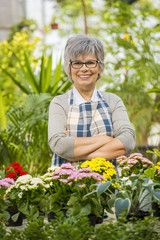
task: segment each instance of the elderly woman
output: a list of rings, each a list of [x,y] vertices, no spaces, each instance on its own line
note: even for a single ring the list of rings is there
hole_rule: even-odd
[[[121,99],[113,93],[98,91],[95,86],[96,82],[100,78],[104,68],[104,50],[102,42],[97,38],[89,35],[77,34],[68,40],[65,47],[64,58],[64,68],[66,73],[73,84],[73,89],[62,95],[57,96],[51,101],[49,111],[48,139],[50,147],[54,154],[52,161],[52,164],[61,166],[60,165],[65,162],[76,162],[99,157],[105,158],[107,160],[112,160],[121,155],[130,153],[134,149],[135,143],[135,134],[128,117],[126,109]]]

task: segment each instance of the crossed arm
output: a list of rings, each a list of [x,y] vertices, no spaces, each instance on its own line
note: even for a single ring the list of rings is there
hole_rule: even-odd
[[[114,138],[109,136],[99,135],[101,136],[87,137],[80,138],[76,137],[74,140],[74,161],[77,160],[90,159],[98,157],[107,158],[105,159],[109,160],[113,159],[121,155],[125,154],[125,148],[123,144],[118,138]],[[72,161],[71,158],[70,161]]]
[[[55,99],[50,103],[49,117],[48,134],[49,144],[52,151],[58,155],[70,161],[77,161],[86,159],[90,159],[98,157],[107,158],[105,159],[110,160],[124,154],[128,154],[131,150],[132,151],[135,145],[135,138],[134,131],[131,126],[130,122],[128,118],[127,112],[122,101],[118,98],[115,106],[115,110],[112,111],[112,117],[114,133],[114,137],[104,135],[100,135],[91,137],[75,137],[67,136],[65,130],[67,115],[66,105],[64,103],[64,99]]]

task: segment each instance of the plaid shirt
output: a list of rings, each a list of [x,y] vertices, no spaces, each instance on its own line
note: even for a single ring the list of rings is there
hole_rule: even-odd
[[[101,135],[101,134],[109,136],[113,136],[112,117],[111,111],[109,106],[106,101],[105,102],[98,90],[97,92],[98,100],[97,102],[87,102],[76,105],[74,104],[75,100],[74,97],[73,90],[70,91],[69,102],[69,109],[67,121],[67,126],[66,126],[69,136],[78,137],[88,137],[92,136]],[[61,165],[66,161],[62,158],[54,154],[52,162],[52,165],[60,166]]]

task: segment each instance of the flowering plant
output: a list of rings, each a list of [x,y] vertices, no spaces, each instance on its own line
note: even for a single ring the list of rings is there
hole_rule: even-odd
[[[82,168],[88,168],[92,169],[92,171],[96,172],[102,175],[105,179],[104,181],[113,179],[114,177],[115,179],[116,174],[116,170],[114,169],[114,165],[109,161],[105,160],[107,159],[101,158],[94,158],[96,159],[91,159],[90,161],[88,160],[84,162],[79,166]]]
[[[83,196],[90,191],[89,189],[92,184],[96,184],[100,183],[106,179],[103,176],[98,173],[93,172],[92,170],[88,168],[76,169],[69,163],[64,163],[58,168],[54,171],[52,173],[52,179],[49,175],[47,178],[42,177],[45,183],[46,189],[46,204],[45,201],[43,206],[47,212],[51,211],[56,212],[60,210],[61,209],[66,209],[70,208],[70,214],[71,212],[71,208],[76,205],[77,201],[80,204],[82,201]],[[82,206],[79,205],[79,209],[77,210],[82,210]],[[73,197],[74,199],[74,205],[73,202]]]
[[[14,185],[7,189],[6,193],[6,197],[13,206],[17,208],[17,209],[28,217],[33,219],[39,216],[40,201],[43,196],[44,190],[44,185],[43,181],[39,178],[34,178],[30,175],[26,174],[28,175],[21,176],[16,180]]]
[[[5,210],[6,208],[7,210],[8,205],[5,200],[4,197],[5,193],[8,187],[9,188],[13,183],[14,185],[14,180],[9,178],[4,178],[4,179],[0,179],[0,220],[4,218],[7,220],[8,218],[9,220],[9,216]],[[0,177],[1,178],[1,175]]]
[[[140,174],[144,173],[145,170],[152,167],[154,165],[151,161],[146,158],[145,159],[141,153],[134,153],[129,156],[130,157],[122,156],[121,156],[116,159],[119,164],[118,166],[122,169],[121,174],[122,178],[124,175],[124,177],[129,176],[135,174]]]
[[[5,169],[7,178],[13,178],[15,180],[20,176],[22,176],[28,174],[27,172],[23,171],[22,172],[23,167],[21,167],[19,162],[13,162],[15,163],[11,163],[10,166],[11,167],[8,167]]]

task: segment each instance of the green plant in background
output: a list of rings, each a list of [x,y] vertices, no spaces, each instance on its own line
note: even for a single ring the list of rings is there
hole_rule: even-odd
[[[71,87],[71,82],[66,77],[61,68],[61,59],[59,62],[54,71],[52,68],[52,55],[47,56],[44,53],[41,57],[37,66],[39,70],[35,74],[35,69],[27,54],[24,53],[24,61],[22,66],[20,57],[14,57],[14,61],[12,61],[12,68],[16,71],[16,75],[13,74],[11,69],[3,69],[3,71],[8,76],[24,95],[23,94],[14,106],[13,104],[7,112],[6,116],[8,124],[6,130],[2,129],[0,132],[1,142],[0,148],[1,156],[1,162],[5,164],[8,162],[17,161],[21,163],[25,163],[29,172],[37,174],[43,174],[50,165],[52,154],[50,148],[49,150],[47,133],[48,125],[48,112],[49,104],[53,97],[66,91]]]
[[[0,78],[1,94],[3,101],[3,106],[5,106],[5,111],[7,111],[13,103],[17,101],[22,94],[18,90],[15,85],[13,81],[11,81],[10,77],[7,76],[3,70],[7,69],[12,75],[16,76],[17,73],[15,68],[13,67],[12,63],[15,58],[15,54],[19,59],[21,64],[24,68],[24,58],[25,60],[24,53],[25,53],[29,56],[29,60],[31,64],[35,67],[37,64],[38,59],[32,55],[35,49],[35,48],[39,46],[40,39],[39,37],[35,37],[31,38],[27,33],[28,32],[17,32],[14,36],[12,40],[10,42],[7,40],[0,42],[0,60],[1,64],[0,67]],[[0,114],[0,119],[4,118],[3,117],[3,113],[5,113],[1,111]],[[15,65],[19,65],[18,61]]]
[[[23,18],[21,21],[11,26],[11,30],[8,36],[8,40],[11,41],[17,32],[26,32],[29,36],[33,37],[32,36],[34,32],[34,31],[38,29],[38,25],[36,21],[35,20]]]
[[[150,2],[150,7],[148,11],[146,11],[146,6],[149,6],[149,2],[143,3],[139,1],[131,6],[120,1],[114,1],[110,5],[107,0],[105,9],[109,9],[101,15],[106,25],[106,29],[102,29],[102,36],[105,31],[109,34],[105,38],[106,49],[105,72],[104,80],[106,81],[106,91],[111,91],[118,94],[123,100],[127,108],[130,119],[134,126],[135,127],[137,143],[140,144],[147,144],[147,140],[153,123],[158,122],[158,114],[154,112],[154,106],[157,98],[147,92],[148,86],[154,87],[159,84],[159,68],[158,52],[160,52],[159,42],[155,32],[159,32],[158,28],[159,20],[158,12]],[[155,22],[153,24],[149,24],[150,18],[153,18]]]

